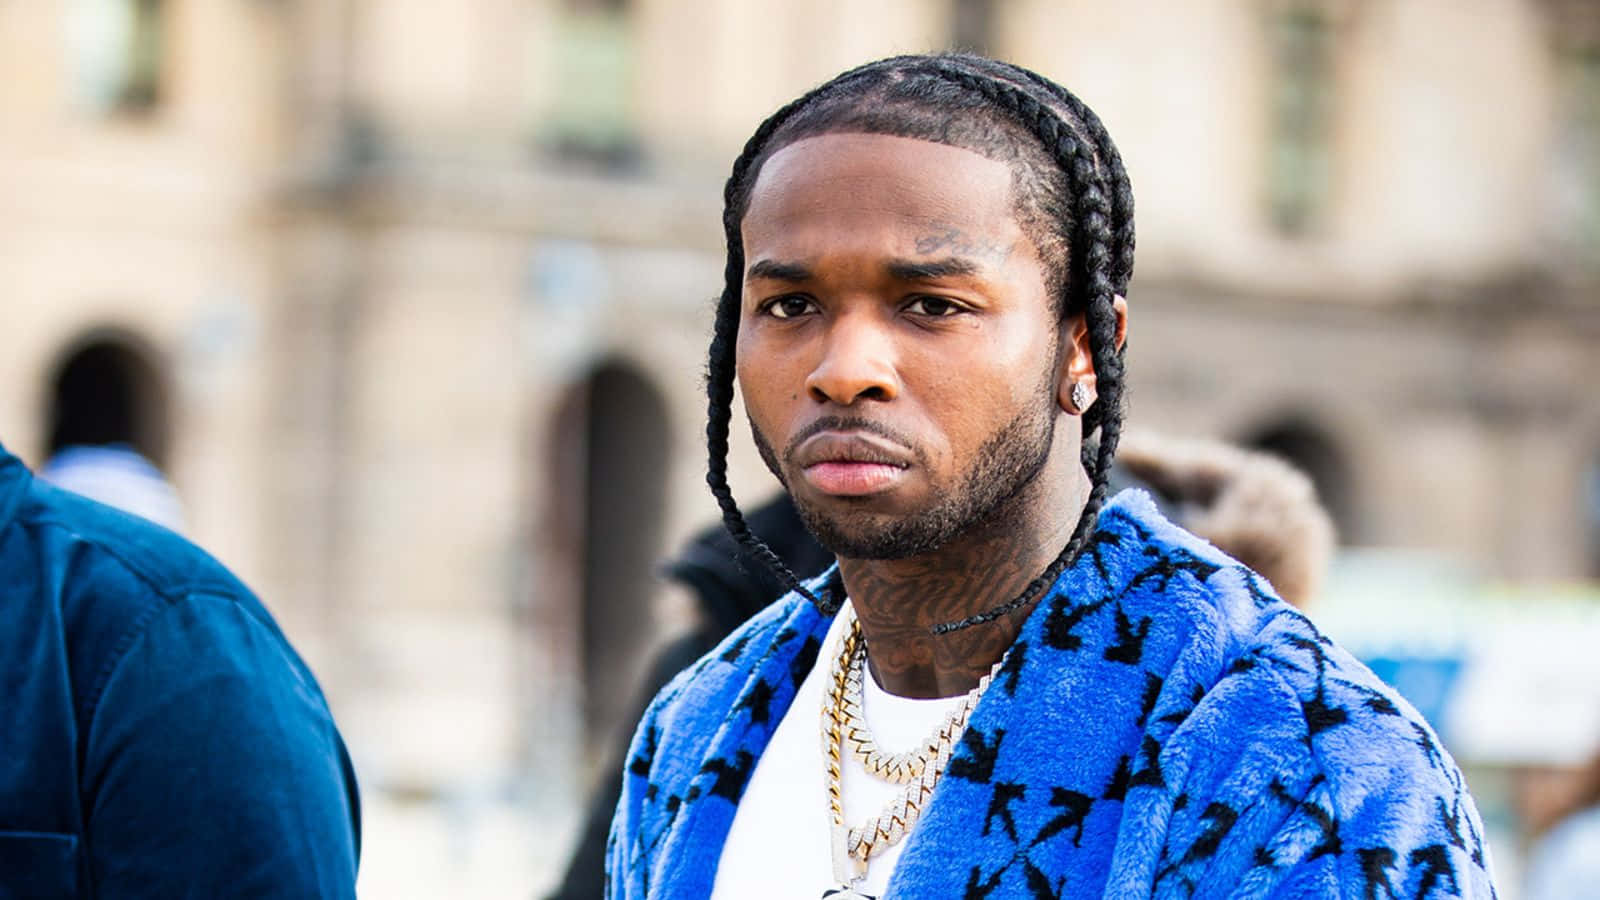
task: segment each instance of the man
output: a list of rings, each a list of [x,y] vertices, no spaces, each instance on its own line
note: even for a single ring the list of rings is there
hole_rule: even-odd
[[[1458,771],[1414,712],[1245,568],[1164,520],[1138,491],[1102,502],[1121,427],[1122,355],[1133,238],[1130,192],[1115,148],[1092,112],[1060,87],[1017,67],[969,56],[892,58],[848,72],[782,109],[758,129],[732,170],[725,215],[729,257],[710,355],[709,480],[733,537],[761,555],[727,488],[725,454],[735,376],[759,448],[838,567],[804,586],[785,571],[792,590],[663,690],[639,726],[611,836],[609,885],[612,897],[1490,896],[1481,826]]]
[[[38,898],[353,898],[360,833],[356,786],[351,764],[316,681],[259,602],[217,562],[166,529],[42,482],[0,446],[0,764],[0,896]]]

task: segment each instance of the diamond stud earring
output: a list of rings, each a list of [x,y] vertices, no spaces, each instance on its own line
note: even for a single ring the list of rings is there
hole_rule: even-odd
[[[1093,401],[1090,391],[1083,382],[1075,382],[1071,389],[1070,399],[1077,412],[1081,414],[1086,411]]]

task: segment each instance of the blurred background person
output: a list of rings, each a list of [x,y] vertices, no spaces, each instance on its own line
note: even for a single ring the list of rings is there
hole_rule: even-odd
[[[183,531],[181,503],[162,472],[129,446],[122,443],[96,446],[76,445],[67,446],[50,457],[38,474],[41,478],[57,486],[141,517],[175,532]]]
[[[273,601],[273,614],[319,674],[361,772],[368,814],[361,890],[372,897],[525,897],[557,883],[656,645],[697,626],[694,599],[655,567],[716,515],[702,482],[700,367],[722,260],[718,189],[749,127],[785,99],[862,58],[949,47],[984,50],[1073,85],[1119,137],[1140,203],[1138,340],[1131,350],[1130,424],[1273,453],[1307,473],[1339,539],[1311,613],[1328,633],[1406,683],[1466,769],[1508,879],[1524,836],[1509,776],[1537,750],[1516,737],[1600,706],[1600,588],[1600,321],[1600,9],[1582,0],[1230,0],[1202,5],[1150,0],[901,0],[885,4],[702,0],[305,0],[41,0],[0,5],[0,433],[36,468],[50,459],[58,380],[80,359],[98,358],[135,399],[132,448],[166,476],[183,501],[184,531]],[[759,497],[776,487],[742,434],[730,462],[735,495]],[[1559,733],[1585,754],[1593,733]]]
[[[136,433],[140,418],[132,385],[119,374],[119,361],[112,347],[99,347],[74,355],[54,380],[48,458],[37,474],[52,484],[144,518],[178,533],[184,529],[181,502],[165,475],[134,446],[142,436]]]
[[[315,679],[258,600],[226,570],[189,543],[149,522],[46,484],[0,445],[0,679],[6,686],[0,729],[0,896],[26,898],[171,898],[176,897],[353,898],[360,841],[359,801],[352,764]]]
[[[1268,579],[1282,599],[1301,609],[1309,607],[1322,587],[1335,547],[1334,527],[1309,478],[1282,458],[1211,439],[1183,438],[1135,429],[1126,434],[1119,445],[1114,487],[1142,487],[1151,493],[1165,517],[1209,542]]]
[[[662,566],[663,576],[686,587],[696,601],[697,623],[687,632],[658,650],[636,689],[636,708],[629,718],[636,723],[658,691],[677,674],[710,651],[740,625],[787,591],[774,573],[758,560],[752,559],[719,522],[700,531],[680,555]],[[584,900],[604,897],[606,848],[611,822],[622,787],[623,770],[631,734],[625,732],[610,748],[600,784],[589,799],[581,837],[568,862],[563,880],[548,900]],[[833,556],[821,547],[805,529],[787,493],[782,493],[754,508],[746,520],[789,567],[804,578],[819,573],[833,563]]]

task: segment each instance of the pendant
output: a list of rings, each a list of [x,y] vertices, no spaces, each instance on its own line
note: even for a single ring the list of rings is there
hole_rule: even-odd
[[[867,868],[866,861],[853,856],[847,852],[849,828],[841,824],[834,822],[831,832],[831,854],[835,880],[838,886],[824,892],[823,897],[832,900],[876,900],[873,896],[860,891],[850,885],[865,878]]]
[[[833,869],[833,878],[841,888],[864,878],[867,871],[866,861],[848,853],[848,827],[835,823],[831,830],[831,858]]]

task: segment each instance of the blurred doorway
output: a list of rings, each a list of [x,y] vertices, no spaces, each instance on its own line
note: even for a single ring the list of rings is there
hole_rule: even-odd
[[[1350,470],[1345,456],[1331,436],[1321,428],[1304,420],[1291,418],[1271,422],[1246,433],[1239,443],[1283,459],[1309,476],[1319,499],[1334,521],[1338,542],[1343,545],[1360,544],[1363,540]]]
[[[126,445],[159,468],[166,468],[170,446],[170,389],[165,368],[150,345],[129,333],[97,329],[68,344],[51,369],[45,411],[46,458],[53,457],[68,447]]]
[[[170,442],[169,390],[167,377],[156,353],[134,337],[114,332],[95,332],[73,343],[64,351],[50,373],[45,417],[46,451],[38,473],[43,480],[179,532],[185,530],[182,503],[165,474]]]
[[[658,561],[667,494],[669,430],[666,402],[651,380],[627,362],[609,359],[572,389],[556,416],[557,517],[565,534],[559,544],[570,554],[578,579],[576,615],[580,640],[585,732],[590,743],[610,741],[633,710],[642,660],[652,640],[654,569]]]

